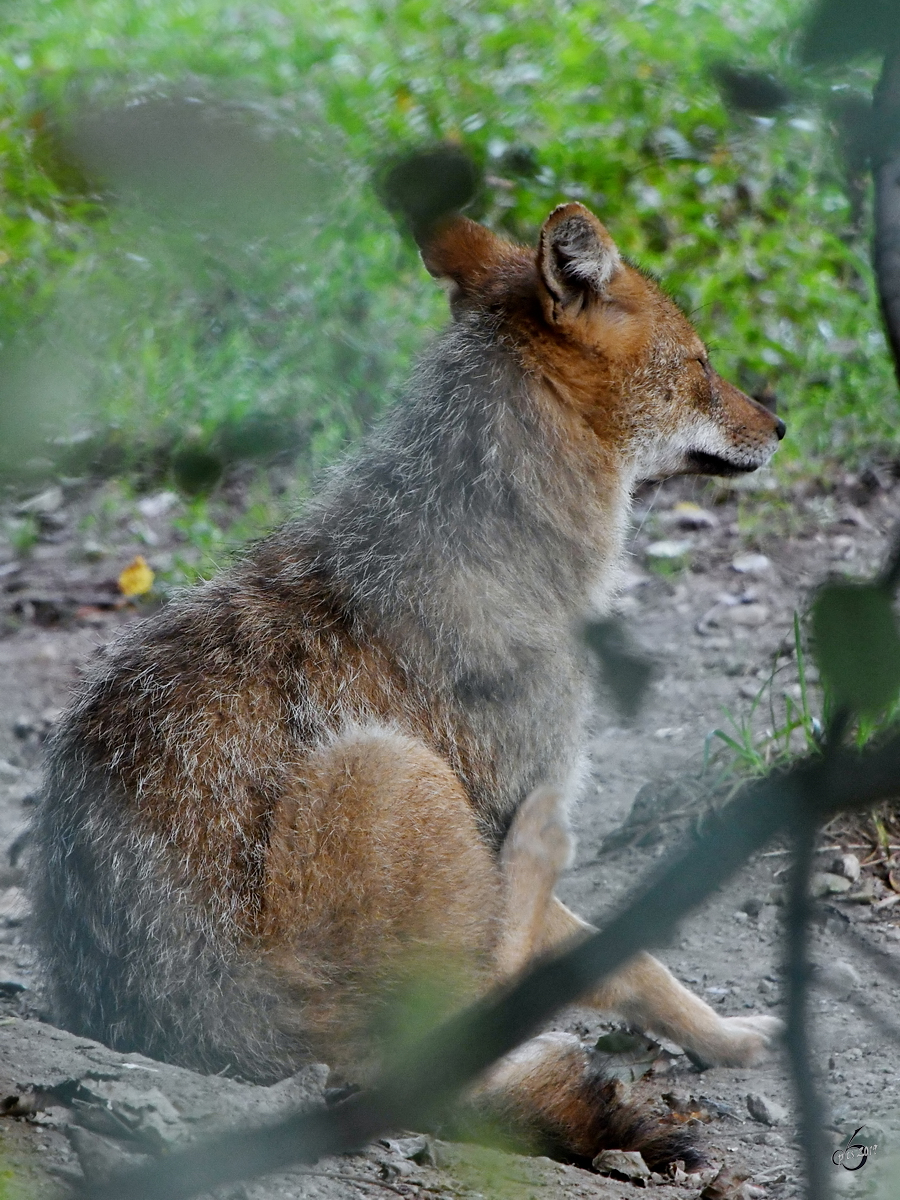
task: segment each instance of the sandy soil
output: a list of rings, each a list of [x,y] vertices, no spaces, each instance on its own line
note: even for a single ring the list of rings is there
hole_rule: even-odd
[[[685,821],[650,820],[641,842],[603,852],[604,839],[623,825],[640,788],[646,804],[665,797],[659,781],[696,776],[710,732],[730,727],[723,708],[761,729],[770,724],[769,695],[779,716],[784,694],[797,698],[796,664],[791,654],[793,616],[828,572],[871,573],[881,562],[900,509],[900,488],[889,470],[877,469],[842,481],[828,493],[816,488],[778,501],[764,478],[753,479],[749,491],[679,483],[643,496],[637,506],[629,580],[619,606],[637,640],[657,662],[657,677],[639,719],[626,726],[607,702],[598,707],[591,747],[595,772],[576,818],[580,852],[561,889],[564,900],[588,917],[601,918],[615,908],[684,830]],[[39,781],[41,744],[89,655],[125,622],[143,619],[141,606],[120,607],[114,578],[137,552],[165,567],[174,548],[188,555],[171,523],[178,503],[120,504],[110,517],[110,494],[75,485],[37,504],[38,540],[25,558],[0,545],[0,672],[0,1006],[0,1075],[20,1017],[38,1021],[42,1004],[28,940],[19,843]],[[884,964],[900,966],[900,906],[874,906],[890,892],[869,866],[862,870],[875,904],[825,896],[812,939],[824,986],[814,992],[815,1038],[835,1145],[860,1125],[879,1153],[858,1173],[833,1167],[835,1187],[872,1195],[900,1142],[897,1070],[900,1050],[882,1025],[892,1020],[899,988]],[[777,844],[752,862],[732,883],[682,926],[680,940],[658,952],[680,978],[727,1014],[780,1010],[781,995],[779,883],[788,859]],[[677,1093],[704,1116],[700,1133],[714,1162],[744,1165],[760,1195],[778,1199],[798,1193],[798,1161],[790,1116],[772,1126],[750,1116],[746,1096],[756,1092],[790,1109],[792,1094],[782,1054],[753,1071],[716,1069],[700,1073],[684,1056],[674,1056],[650,1078],[655,1093]],[[78,1162],[62,1132],[66,1119],[52,1114],[3,1119],[0,1142],[42,1195],[59,1176],[78,1177]],[[546,1164],[545,1175],[522,1177],[532,1194],[629,1195],[633,1186]],[[389,1172],[324,1194],[371,1195],[392,1177],[392,1191],[476,1193],[456,1175],[391,1176]],[[849,832],[823,838],[822,864],[827,870],[839,849],[871,858],[869,842]],[[581,1010],[560,1015],[558,1025],[590,1036],[610,1027]],[[104,545],[84,535],[85,517],[106,504]],[[277,1189],[277,1195],[317,1195],[311,1178]],[[750,712],[776,661],[781,666],[763,704]],[[680,1188],[659,1188],[660,1194],[698,1195],[697,1180]],[[660,543],[682,543],[679,558],[660,557]],[[686,783],[688,801],[702,790]],[[250,1188],[242,1196],[275,1195]]]

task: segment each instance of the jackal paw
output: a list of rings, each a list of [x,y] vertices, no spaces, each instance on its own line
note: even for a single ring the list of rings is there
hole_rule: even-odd
[[[704,1068],[712,1066],[749,1067],[761,1064],[770,1056],[776,1042],[783,1032],[784,1024],[779,1018],[762,1014],[722,1018],[715,1044],[687,1050],[688,1055],[695,1064]]]

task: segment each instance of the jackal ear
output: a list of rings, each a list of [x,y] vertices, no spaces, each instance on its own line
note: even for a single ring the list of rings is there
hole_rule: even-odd
[[[475,292],[494,275],[498,261],[505,257],[504,251],[511,247],[485,227],[466,217],[457,215],[436,225],[420,243],[422,260],[429,272],[435,277],[450,280],[462,294]]]
[[[548,217],[541,231],[537,260],[538,271],[544,294],[542,298],[546,318],[553,323],[561,323],[578,314],[590,296],[603,296],[609,283],[621,268],[621,259],[617,247],[601,222],[583,205],[573,202],[558,207]]]

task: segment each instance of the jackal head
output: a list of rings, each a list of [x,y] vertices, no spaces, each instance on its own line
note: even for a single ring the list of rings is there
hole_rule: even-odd
[[[681,474],[732,475],[756,470],[769,460],[786,428],[777,416],[719,376],[711,366],[706,348],[682,311],[649,277],[623,259],[604,225],[578,202],[558,206],[543,225],[537,252],[508,242],[467,218],[457,216],[431,232],[423,247],[423,259],[430,272],[451,282],[451,305],[457,318],[480,314],[496,321],[503,337],[514,343],[530,373],[563,405],[569,408],[626,470],[632,482]]]

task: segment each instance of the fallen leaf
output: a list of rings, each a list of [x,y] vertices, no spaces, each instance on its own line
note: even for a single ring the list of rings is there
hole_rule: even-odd
[[[654,1063],[663,1052],[659,1043],[642,1035],[618,1030],[601,1036],[595,1044],[595,1049],[603,1058],[603,1068],[605,1075],[629,1083],[635,1082],[651,1072]]]
[[[118,585],[122,593],[126,596],[139,596],[148,593],[151,589],[155,578],[154,573],[142,556],[138,555],[133,560],[121,573],[118,578]]]

